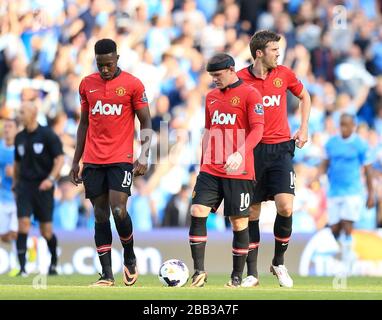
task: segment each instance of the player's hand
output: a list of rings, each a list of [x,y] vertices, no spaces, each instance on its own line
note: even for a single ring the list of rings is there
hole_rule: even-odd
[[[39,190],[44,191],[46,191],[52,188],[53,187],[53,183],[50,179],[46,179],[42,181],[39,186]]]
[[[375,200],[373,195],[368,195],[367,201],[366,205],[368,209],[369,209],[373,208],[375,204]]]
[[[148,162],[147,158],[141,158],[141,157],[135,161],[133,167],[133,175],[136,176],[140,176],[146,174],[146,173],[148,169]]]
[[[237,171],[242,163],[243,159],[242,155],[238,152],[236,152],[228,156],[225,166],[224,167],[227,173],[231,173]]]
[[[308,129],[306,128],[300,127],[294,135],[293,138],[296,142],[296,146],[299,148],[302,148],[308,140]]]
[[[11,177],[13,176],[14,168],[13,170],[13,165],[8,164],[8,165],[5,166],[5,174],[7,177]]]
[[[79,178],[79,175],[80,167],[78,163],[73,163],[72,166],[70,173],[70,178],[72,183],[76,186],[77,186],[82,183],[82,179]]]

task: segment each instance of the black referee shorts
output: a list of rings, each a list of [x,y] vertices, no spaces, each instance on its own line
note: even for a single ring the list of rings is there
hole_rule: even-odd
[[[256,184],[253,204],[269,200],[274,200],[274,196],[280,193],[284,193],[295,194],[295,174],[293,166],[293,160],[295,148],[295,140],[288,141],[276,144],[258,144],[254,150],[254,157],[256,177]]]
[[[127,193],[129,197],[131,194],[131,189],[133,174],[133,165],[129,163],[116,163],[114,164],[84,164],[84,168],[82,173],[82,177],[84,185],[86,198],[92,199],[106,193],[111,190]]]
[[[54,200],[54,187],[46,191],[42,191],[38,189],[40,182],[24,182],[20,181],[17,186],[15,191],[16,195],[16,199],[17,213],[18,218],[26,217],[30,217],[33,212],[33,214],[35,219],[40,222],[45,223],[52,222],[53,218]]]
[[[200,204],[212,208],[212,211],[216,211],[224,199],[224,216],[249,216],[249,208],[253,199],[254,185],[254,180],[246,180],[226,178],[216,176],[203,172],[199,172],[192,196],[192,204]]]

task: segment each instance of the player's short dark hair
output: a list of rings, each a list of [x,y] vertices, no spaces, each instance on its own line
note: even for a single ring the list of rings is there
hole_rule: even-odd
[[[211,57],[208,61],[206,70],[209,72],[212,72],[230,68],[231,66],[235,66],[235,62],[233,58],[229,55],[224,53],[218,53]]]
[[[107,54],[117,52],[117,46],[115,42],[111,39],[101,39],[95,43],[94,50],[96,55]]]
[[[250,41],[250,48],[251,54],[254,59],[256,58],[256,51],[259,50],[265,50],[266,47],[269,42],[278,42],[281,38],[281,36],[276,33],[272,31],[266,30],[260,30],[255,33],[252,37]]]
[[[345,119],[350,119],[354,124],[356,123],[356,119],[355,115],[349,114],[351,113],[344,113],[340,116],[340,120]]]

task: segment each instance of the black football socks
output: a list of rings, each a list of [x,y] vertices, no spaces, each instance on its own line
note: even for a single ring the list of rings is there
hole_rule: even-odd
[[[189,242],[191,249],[192,256],[194,263],[194,270],[204,271],[204,264],[205,250],[207,239],[207,227],[206,225],[207,217],[197,217],[191,216],[191,223],[189,231]]]
[[[109,279],[113,279],[111,256],[112,233],[111,230],[110,221],[100,223],[95,222],[95,236],[94,236],[97,249],[98,256],[102,267],[102,275]]]
[[[276,266],[284,264],[284,254],[287,250],[290,238],[292,231],[292,216],[288,217],[284,217],[277,213],[274,225],[275,248],[274,257],[272,261],[272,265]]]
[[[249,221],[248,229],[249,233],[249,248],[247,259],[247,275],[249,276],[251,275],[257,278],[258,278],[257,261],[259,246],[260,241],[259,220],[255,220],[253,221]]]

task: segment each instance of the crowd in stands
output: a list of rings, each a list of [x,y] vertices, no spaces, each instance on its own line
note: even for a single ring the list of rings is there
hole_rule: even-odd
[[[90,203],[84,199],[83,187],[74,187],[68,178],[76,140],[76,131],[80,113],[78,86],[84,76],[97,71],[94,59],[94,43],[101,38],[112,38],[118,43],[119,66],[139,78],[144,83],[149,101],[154,133],[149,174],[136,178],[128,206],[135,230],[146,231],[161,227],[183,227],[188,224],[190,200],[200,160],[200,143],[204,122],[204,99],[211,86],[211,78],[205,70],[206,60],[217,52],[227,52],[235,58],[237,70],[250,64],[249,40],[256,30],[269,29],[282,34],[280,63],[292,68],[312,96],[312,107],[309,125],[309,143],[295,154],[295,168],[297,176],[293,232],[315,232],[327,224],[326,205],[327,180],[324,176],[317,179],[317,167],[323,158],[325,141],[338,131],[339,116],[343,113],[353,114],[357,117],[358,132],[370,145],[374,161],[377,208],[365,210],[356,228],[373,229],[382,226],[382,11],[377,0],[239,0],[49,0],[0,0],[0,115],[2,119],[16,115],[22,101],[29,100],[39,104],[39,124],[51,126],[63,141],[66,161],[56,188],[55,227],[67,230],[93,227],[93,215]],[[262,229],[272,231],[275,212],[273,203],[264,203],[260,225]],[[288,105],[291,131],[296,130],[300,117],[297,102],[291,95]],[[225,230],[226,224],[220,210],[208,218],[209,229]]]

